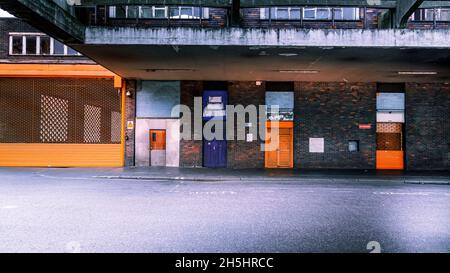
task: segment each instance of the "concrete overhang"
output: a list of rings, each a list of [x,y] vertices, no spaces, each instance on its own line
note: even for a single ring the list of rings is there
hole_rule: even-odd
[[[446,30],[423,31],[401,30],[309,30],[299,29],[285,30],[263,29],[210,29],[188,28],[87,28],[85,44],[74,45],[75,49],[90,57],[122,77],[129,78],[157,80],[236,80],[251,81],[255,80],[294,81],[405,82],[450,82],[450,31]]]
[[[85,44],[98,45],[175,45],[220,46],[275,46],[324,47],[401,47],[424,48],[450,48],[450,29],[438,30],[416,30],[394,29],[372,30],[350,29],[272,29],[254,28],[250,29],[240,28],[231,28],[217,29],[180,27],[176,28],[143,28],[121,27],[114,28],[98,27],[88,27],[86,31]]]

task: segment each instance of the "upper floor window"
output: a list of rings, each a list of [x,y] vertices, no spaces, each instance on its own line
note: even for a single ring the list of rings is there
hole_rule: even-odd
[[[205,19],[209,18],[209,8],[205,8],[189,6],[124,6],[109,6],[109,18],[113,18],[124,19],[128,18],[133,19],[139,18],[144,19],[200,19],[200,18]]]
[[[338,8],[320,7],[311,8],[307,7],[273,7],[269,8],[260,8],[260,19],[283,20],[332,20],[334,12],[334,20],[360,20],[360,12],[359,8],[347,7]]]
[[[80,56],[81,54],[71,48],[52,38],[44,34],[38,33],[10,33],[9,42],[9,55],[49,55],[72,56]]]
[[[413,13],[412,18],[413,21],[435,21],[433,20],[440,21],[450,21],[450,8],[439,8],[435,9],[419,9]]]

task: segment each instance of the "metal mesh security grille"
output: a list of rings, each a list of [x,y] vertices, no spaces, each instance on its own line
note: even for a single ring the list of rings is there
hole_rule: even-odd
[[[107,144],[121,142],[121,104],[120,96],[114,88],[112,79],[86,79],[64,78],[0,78],[0,143],[98,143]]]
[[[68,117],[69,113],[68,100],[56,98],[51,96],[41,95],[40,132],[40,142],[51,142],[62,143],[67,142],[68,136]]]
[[[84,142],[87,143],[98,143],[100,142],[101,134],[101,109],[102,108],[89,105],[85,105],[84,108]]]
[[[112,113],[111,111],[111,142],[115,143],[121,141],[121,114],[122,113],[113,111]]]
[[[401,133],[402,131],[402,123],[390,123],[385,122],[381,123],[377,123],[377,132],[380,133]]]
[[[377,150],[381,150],[400,151],[402,150],[402,129],[403,123],[392,123],[384,122],[382,123],[377,123]]]
[[[402,149],[402,143],[401,139],[402,137],[400,133],[377,133],[377,150],[384,150],[401,151]]]

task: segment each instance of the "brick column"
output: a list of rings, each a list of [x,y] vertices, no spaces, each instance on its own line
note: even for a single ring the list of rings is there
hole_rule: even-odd
[[[125,132],[125,166],[135,166],[135,136],[136,114],[136,80],[126,80],[125,85],[126,83],[126,92],[130,94],[125,98],[125,121],[127,125],[130,120],[134,123],[133,129],[128,129],[126,125]]]

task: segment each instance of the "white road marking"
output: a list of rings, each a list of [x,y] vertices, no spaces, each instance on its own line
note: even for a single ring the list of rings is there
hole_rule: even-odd
[[[424,192],[373,192],[373,194],[382,195],[411,195],[428,196],[431,194]]]
[[[0,209],[14,209],[18,208],[18,206],[12,205],[7,205],[5,206],[1,206]]]

